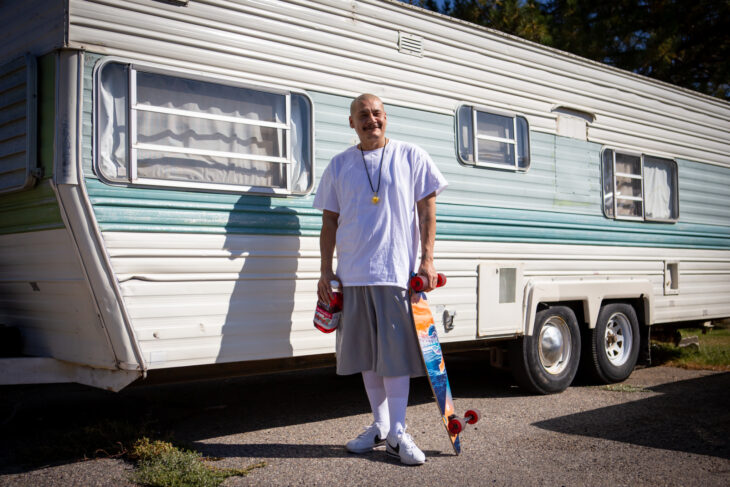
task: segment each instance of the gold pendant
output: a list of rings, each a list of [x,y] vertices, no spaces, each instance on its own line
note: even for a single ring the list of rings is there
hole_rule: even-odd
[[[379,197],[377,195],[373,195],[372,199],[372,203],[375,204],[377,204],[379,201]]]

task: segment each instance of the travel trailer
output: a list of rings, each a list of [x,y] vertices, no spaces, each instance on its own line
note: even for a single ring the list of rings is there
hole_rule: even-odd
[[[438,197],[436,268],[448,276],[448,284],[429,296],[444,347],[477,349],[511,368],[522,387],[541,394],[567,389],[580,366],[604,383],[625,380],[648,345],[650,325],[730,317],[730,103],[391,0],[42,0],[1,2],[3,54],[0,63],[0,309],[5,356],[0,361],[0,383],[77,382],[116,391],[145,376],[172,370],[257,372],[331,361],[336,338],[312,327],[319,267],[320,212],[311,208],[318,180],[331,157],[357,141],[347,122],[351,98],[365,92],[379,95],[387,106],[389,137],[415,143],[427,150],[451,185]]]

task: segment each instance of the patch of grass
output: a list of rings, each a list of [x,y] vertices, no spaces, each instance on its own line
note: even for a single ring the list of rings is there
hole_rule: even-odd
[[[692,369],[726,371],[730,371],[730,328],[716,328],[703,335],[701,329],[680,329],[681,337],[697,336],[699,340],[699,350],[678,347],[671,343],[652,341],[652,362],[659,365],[668,365]]]
[[[615,392],[624,392],[628,393],[645,392],[651,392],[650,390],[640,386],[635,386],[627,384],[620,383],[618,384],[610,384],[598,387],[600,389]]]
[[[234,476],[244,476],[254,469],[265,467],[265,461],[242,469],[222,469],[207,464],[201,453],[180,449],[167,442],[159,441],[151,441],[145,437],[135,443],[128,457],[137,461],[137,470],[131,478],[135,482],[154,487],[218,487],[226,478]]]

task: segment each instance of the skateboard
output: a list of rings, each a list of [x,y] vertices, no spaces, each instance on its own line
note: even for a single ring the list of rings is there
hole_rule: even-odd
[[[410,313],[420,346],[421,355],[426,373],[444,425],[449,436],[450,441],[456,454],[461,452],[460,434],[467,424],[474,424],[479,420],[480,414],[477,409],[468,410],[462,418],[456,415],[450,386],[441,347],[436,330],[434,319],[428,304],[426,294],[422,291],[425,287],[425,281],[419,275],[411,278],[409,293]],[[439,274],[437,288],[445,285],[446,279],[443,274]]]

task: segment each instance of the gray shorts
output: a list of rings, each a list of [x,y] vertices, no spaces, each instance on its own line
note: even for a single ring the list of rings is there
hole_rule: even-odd
[[[414,377],[425,375],[418,341],[410,318],[407,291],[395,286],[349,286],[343,288],[343,309],[336,339],[337,374],[342,375],[355,374],[363,371],[374,370],[378,376],[400,376],[407,375]]]

